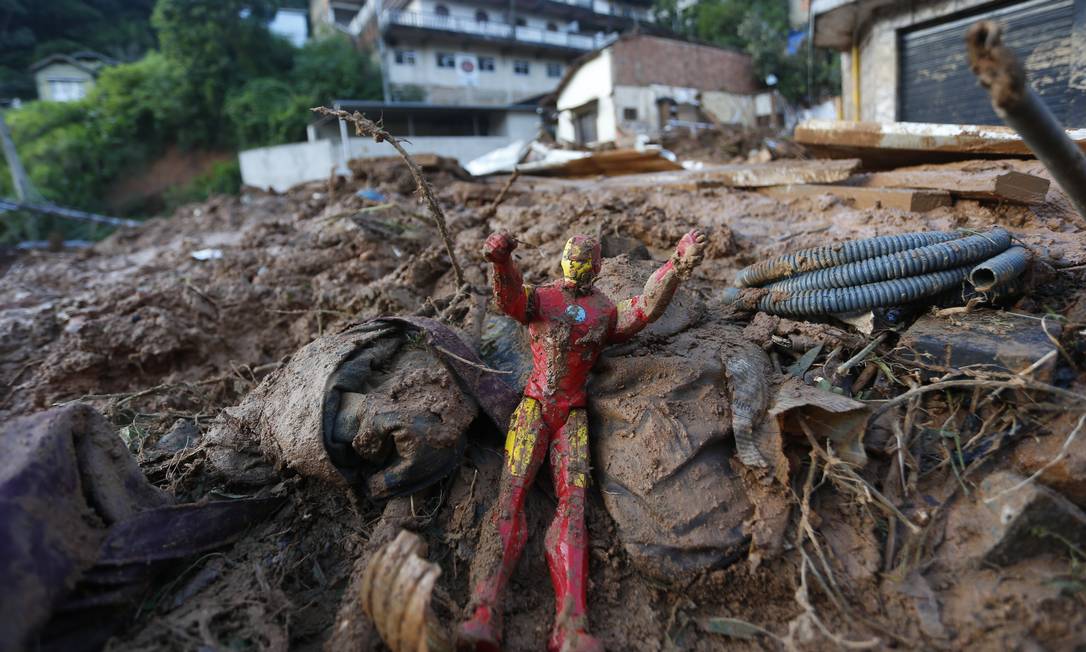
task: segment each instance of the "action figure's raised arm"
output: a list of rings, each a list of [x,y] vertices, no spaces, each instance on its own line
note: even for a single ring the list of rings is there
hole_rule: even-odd
[[[702,233],[696,230],[692,230],[682,237],[671,259],[652,274],[646,283],[642,294],[621,302],[617,307],[617,323],[608,341],[619,342],[627,340],[661,316],[665,311],[680,283],[700,262],[706,239]]]
[[[532,287],[524,285],[522,274],[512,258],[512,252],[517,246],[517,242],[505,233],[495,233],[488,237],[484,246],[484,257],[493,264],[493,286],[495,298],[500,310],[520,323],[527,323],[531,317],[534,295]]]

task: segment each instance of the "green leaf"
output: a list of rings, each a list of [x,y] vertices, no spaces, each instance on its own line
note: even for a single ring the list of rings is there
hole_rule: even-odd
[[[822,349],[822,344],[820,343],[808,351],[796,362],[786,369],[786,373],[802,379],[804,375],[812,365]]]

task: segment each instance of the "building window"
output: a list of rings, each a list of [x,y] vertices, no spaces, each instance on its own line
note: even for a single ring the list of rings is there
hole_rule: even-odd
[[[494,72],[496,68],[495,63],[495,57],[478,57],[478,67],[480,71],[485,72]]]
[[[560,63],[552,62],[548,62],[546,66],[547,76],[553,78],[557,78],[562,76],[562,66]]]
[[[455,68],[455,55],[450,53],[438,52],[436,54],[437,66],[440,68]]]
[[[416,55],[414,50],[400,50],[398,49],[394,51],[394,60],[396,64],[407,65],[414,65],[416,61]]]
[[[529,75],[530,71],[529,61],[519,60],[514,60],[513,65],[514,74],[519,75]]]
[[[638,112],[636,108],[627,107],[623,109],[623,119],[626,121],[636,121],[638,118]]]
[[[552,22],[547,22],[546,27],[547,31],[558,31],[558,29],[556,24]]]
[[[476,22],[483,23],[488,22],[489,18],[487,13],[482,10],[478,10],[475,14],[475,18]]]
[[[434,10],[436,15],[442,17],[448,17],[450,14],[448,7],[442,4],[436,5]]]
[[[57,102],[76,101],[84,98],[86,94],[86,86],[84,80],[72,79],[50,79],[47,80],[52,100]]]
[[[517,17],[515,20],[515,25],[518,27],[526,27],[527,25],[526,19]]]

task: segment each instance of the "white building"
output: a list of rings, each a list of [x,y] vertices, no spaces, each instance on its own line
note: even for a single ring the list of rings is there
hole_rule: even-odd
[[[597,49],[636,25],[651,22],[651,0],[368,0],[345,28],[378,53],[386,87],[386,101],[421,101],[435,104],[512,105],[545,95],[555,88],[570,62],[582,54]],[[326,23],[336,20],[336,9],[341,3],[313,0],[313,4],[328,8],[323,17]]]
[[[40,100],[64,102],[82,100],[94,85],[99,69],[117,63],[113,59],[92,51],[81,51],[70,54],[55,54],[34,63],[30,69],[34,74]]]
[[[699,122],[709,113],[719,122],[744,125],[769,124],[774,106],[770,96],[754,79],[751,57],[744,53],[716,47],[642,34],[630,34],[597,51],[578,59],[558,87],[552,100],[558,112],[557,139],[586,146],[631,139],[640,134],[652,135],[671,125],[688,125]]]

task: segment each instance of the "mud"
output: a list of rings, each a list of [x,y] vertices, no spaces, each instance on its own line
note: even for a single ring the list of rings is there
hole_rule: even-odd
[[[166,455],[152,448],[179,418],[190,422],[206,438],[221,410],[240,404],[270,373],[279,373],[301,347],[356,322],[390,313],[455,314],[450,264],[424,211],[399,173],[360,167],[336,184],[312,183],[281,194],[254,191],[193,206],[77,253],[27,252],[8,264],[0,285],[0,419],[26,415],[59,402],[82,399],[106,411],[152,482],[183,500],[250,495],[272,487],[288,497],[288,506],[231,547],[181,565],[156,586],[110,649],[128,650],[250,647],[264,649],[374,649],[372,635],[336,618],[343,598],[366,557],[384,506],[311,477],[281,475],[264,457],[258,440],[235,442],[233,474],[214,473],[206,443]],[[720,291],[748,264],[800,248],[896,232],[1004,226],[1060,271],[1013,308],[1020,312],[1064,314],[1086,284],[1082,223],[1054,184],[1045,203],[1031,208],[966,201],[920,214],[888,209],[857,210],[819,197],[786,202],[730,189],[602,188],[593,183],[520,178],[489,220],[481,217],[503,182],[471,183],[438,171],[431,174],[469,284],[487,287],[480,247],[489,232],[506,229],[522,242],[515,255],[530,284],[554,279],[563,243],[574,233],[630,238],[660,262],[691,227],[710,231],[706,257],[663,318],[624,347],[610,350],[600,369],[628,364],[626,387],[599,385],[608,402],[631,413],[635,403],[686,420],[665,396],[643,393],[632,384],[645,378],[674,381],[701,371],[681,367],[676,353],[750,339],[768,353],[772,368],[789,366],[817,343],[848,355],[864,341],[841,327],[755,320],[720,305]],[[795,544],[809,450],[792,430],[781,450],[791,474],[775,500],[757,494],[764,480],[747,478],[728,463],[730,438],[706,432],[720,452],[711,474],[733,479],[710,488],[720,500],[692,492],[678,513],[728,515],[717,560],[691,567],[678,584],[645,574],[641,556],[622,542],[630,527],[611,513],[605,481],[641,451],[615,434],[612,456],[594,439],[595,484],[586,507],[591,546],[589,624],[609,649],[762,649],[776,644],[766,635],[750,640],[709,633],[708,618],[728,617],[753,623],[805,650],[835,647],[797,601],[803,559]],[[998,647],[1031,644],[1063,650],[1086,637],[1083,581],[1072,551],[1046,552],[1002,568],[933,561],[944,536],[941,528],[902,549],[906,530],[877,507],[821,476],[808,512],[826,561],[806,547],[831,593],[807,570],[809,599],[826,631],[850,641],[877,639],[879,648]],[[436,585],[454,611],[467,603],[469,570],[482,518],[496,493],[503,433],[481,418],[470,426],[465,461],[450,478],[408,499],[406,523],[423,537],[442,574]],[[868,431],[866,481],[901,500],[903,514],[916,522],[944,523],[960,488],[939,433],[953,426],[968,435],[969,417],[934,393],[909,418],[918,423],[916,442],[932,442],[901,492],[891,426],[883,419]],[[509,586],[505,627],[508,650],[540,650],[551,625],[553,604],[542,540],[555,503],[545,479],[528,496],[529,544]],[[763,538],[783,544],[758,564],[730,563],[748,555],[743,528],[751,500],[762,506]],[[1064,439],[1069,427],[1034,411],[1002,445],[1010,450],[1018,441]],[[873,399],[904,391],[911,370],[897,360],[879,358],[886,367],[868,385]],[[1082,393],[1081,349],[1064,337],[1072,362],[1056,378],[1069,389]],[[689,313],[739,319],[726,335],[705,336]],[[1013,463],[1001,452],[964,480],[970,483]],[[628,280],[603,289],[610,294],[645,282],[639,266]],[[388,195],[387,207],[354,194],[371,186]],[[706,356],[698,362],[718,375],[721,363]],[[218,249],[222,256],[197,261],[192,253]],[[639,473],[625,482],[648,483]]]

